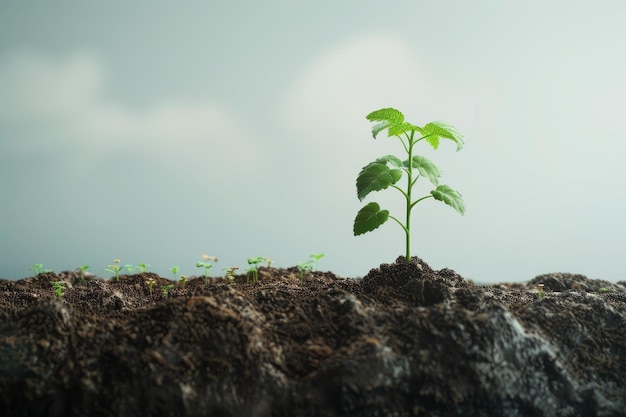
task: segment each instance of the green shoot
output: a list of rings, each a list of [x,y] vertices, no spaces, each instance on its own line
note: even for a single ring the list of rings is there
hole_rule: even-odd
[[[139,263],[135,269],[137,269],[141,272],[139,273],[145,273],[147,269],[150,265],[143,263]]]
[[[366,205],[358,212],[353,225],[353,234],[357,236],[374,230],[391,218],[405,231],[406,252],[406,262],[410,261],[411,212],[416,204],[428,198],[434,198],[447,204],[461,214],[466,211],[461,195],[456,191],[446,185],[439,185],[440,170],[434,163],[424,157],[414,154],[414,146],[423,139],[434,148],[438,148],[441,139],[447,139],[456,143],[457,151],[461,150],[464,143],[462,137],[456,129],[441,122],[432,122],[420,127],[404,121],[404,114],[390,107],[369,113],[366,117],[370,122],[377,122],[372,131],[374,139],[382,130],[387,130],[388,137],[397,137],[404,148],[407,157],[404,161],[392,155],[380,157],[363,168],[359,174],[356,181],[358,199],[362,201],[370,192],[383,190],[392,187],[402,194],[406,202],[405,223],[390,214],[388,210],[382,210],[377,202],[372,202]],[[413,197],[413,189],[420,176],[426,177],[436,188],[427,195],[417,198]],[[405,174],[407,178],[405,189],[395,185]]]
[[[53,272],[52,271],[52,270],[43,268],[43,264],[39,263],[37,264],[33,264],[29,269],[33,271],[35,277],[43,273]]]
[[[268,257],[266,257],[262,260],[267,263],[267,268],[270,268],[272,263],[273,263],[275,262]]]
[[[179,270],[179,267],[177,266],[173,266],[175,267],[170,268],[170,270],[173,274],[174,278],[174,280],[176,280],[177,274]]]
[[[316,254],[312,254],[311,253],[310,258],[313,258],[314,262],[314,270],[317,270],[319,265],[319,260],[325,256],[327,254],[322,253],[318,253]]]
[[[175,286],[173,284],[169,284],[169,285],[164,286],[161,288],[162,294],[163,296],[167,298],[170,290]]]
[[[544,294],[544,285],[545,284],[541,283],[537,285],[538,297],[539,301],[540,300],[543,298]]]
[[[81,279],[81,282],[85,283],[85,275],[86,271],[91,267],[88,265],[84,265],[77,268],[75,269],[77,270]]]
[[[120,260],[115,258],[114,263],[115,264],[110,265],[106,268],[103,270],[112,273],[115,275],[115,280],[119,282],[119,273],[122,269],[126,268],[128,272],[132,271],[134,267],[131,265],[120,266]]]
[[[252,257],[247,259],[247,261],[250,266],[246,272],[247,272],[247,283],[249,283],[249,279],[251,275],[253,283],[258,283],[258,265],[266,259],[260,256],[256,256],[258,257]]]
[[[148,287],[150,295],[152,296],[153,292],[153,288],[156,283],[156,281],[152,278],[148,278],[145,282]]]
[[[181,284],[183,288],[185,287],[187,280],[187,276],[185,275],[181,275],[180,280]]]
[[[227,278],[230,283],[234,283],[235,271],[239,269],[237,266],[233,266],[233,267],[228,268],[224,268],[221,270],[225,271],[225,278]]]
[[[61,281],[56,281],[58,282],[53,282],[51,283],[54,289],[55,293],[60,300],[63,297],[64,293],[64,289],[63,282]]]
[[[205,269],[205,276],[204,274],[205,285],[208,285],[209,275],[209,269],[213,266],[209,261],[205,262],[200,261],[196,263],[196,267],[203,268]]]
[[[314,262],[313,260],[309,260],[307,261],[296,265],[299,270],[299,277],[300,281],[303,281],[305,273],[310,272],[312,272],[314,268]]]

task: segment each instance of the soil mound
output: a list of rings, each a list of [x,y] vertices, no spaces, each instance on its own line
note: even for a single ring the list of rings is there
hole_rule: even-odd
[[[296,269],[260,268],[258,283],[248,283],[248,276],[237,276],[234,283],[223,279],[191,278],[184,286],[150,273],[121,276],[117,282],[72,272],[43,274],[18,281],[0,280],[0,416],[469,416],[624,416],[626,403],[626,295],[622,286],[570,274],[547,274],[520,285],[476,286],[448,268],[436,272],[417,257],[407,263],[402,257],[369,272],[362,280],[344,279],[329,273],[314,272],[303,275]],[[62,298],[56,295],[52,282],[62,282]],[[545,285],[541,298],[536,288],[540,282]]]

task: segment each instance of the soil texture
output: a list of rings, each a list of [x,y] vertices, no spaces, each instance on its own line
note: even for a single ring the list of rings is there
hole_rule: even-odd
[[[345,279],[328,272],[309,272],[301,276],[297,268],[260,268],[256,284],[243,274],[231,282],[224,278],[193,277],[184,285],[150,273],[122,275],[117,282],[75,272],[47,273],[16,281],[0,280],[0,416],[123,416],[226,416],[344,416],[599,416],[626,416],[626,294],[624,286],[567,273],[545,274],[526,283],[478,286],[449,269],[434,271],[418,257],[408,263],[401,257],[394,263],[381,265],[361,279]],[[55,295],[54,282],[62,282],[63,296]]]

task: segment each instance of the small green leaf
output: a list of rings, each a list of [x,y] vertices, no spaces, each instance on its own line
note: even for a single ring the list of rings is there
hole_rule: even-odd
[[[355,219],[353,229],[354,237],[374,230],[387,221],[389,216],[389,210],[380,210],[378,203],[372,202],[362,208],[358,213]]]
[[[388,136],[390,137],[395,136],[399,136],[407,132],[416,131],[418,131],[422,132],[422,129],[412,124],[407,122],[402,123],[390,126],[388,132]]]
[[[436,189],[431,191],[432,196],[436,199],[445,203],[453,208],[462,215],[465,213],[465,208],[464,203],[460,194],[446,185],[439,185]]]
[[[453,127],[442,122],[436,121],[427,124],[421,131],[427,141],[435,149],[437,149],[441,138],[452,140],[457,144],[457,151],[462,149],[464,142],[460,133]]]
[[[388,122],[392,124],[401,124],[404,120],[404,115],[399,111],[393,108],[384,108],[379,110],[372,112],[366,116],[367,120],[372,121],[384,121]]]
[[[401,178],[403,170],[399,169],[390,169],[382,158],[381,158],[371,163],[362,169],[357,178],[356,182],[358,199],[362,201],[370,192],[385,189],[394,184]]]
[[[412,157],[412,168],[416,168],[421,175],[428,178],[433,185],[438,185],[438,180],[441,175],[441,172],[437,166],[433,162],[422,156],[417,155]],[[408,167],[408,160],[403,162],[404,167]]]
[[[375,125],[372,129],[372,133],[374,138],[382,131],[392,126],[402,123],[404,120],[404,115],[396,109],[390,108],[386,108],[375,111],[371,113],[366,116],[367,120],[374,122],[380,122]]]

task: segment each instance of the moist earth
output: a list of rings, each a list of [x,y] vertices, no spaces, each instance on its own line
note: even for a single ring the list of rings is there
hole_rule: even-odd
[[[228,279],[195,277],[183,285],[151,273],[122,275],[119,280],[105,280],[79,272],[47,273],[16,281],[0,280],[0,416],[436,416],[626,416],[626,293],[623,285],[565,273],[543,274],[526,283],[478,286],[449,269],[435,271],[416,256],[408,264],[402,256],[394,263],[381,265],[361,279],[344,279],[330,272],[309,272],[303,275],[295,268],[260,268],[257,283],[243,275]],[[52,283],[61,281],[65,293],[57,297]],[[156,281],[151,291],[146,282]]]

